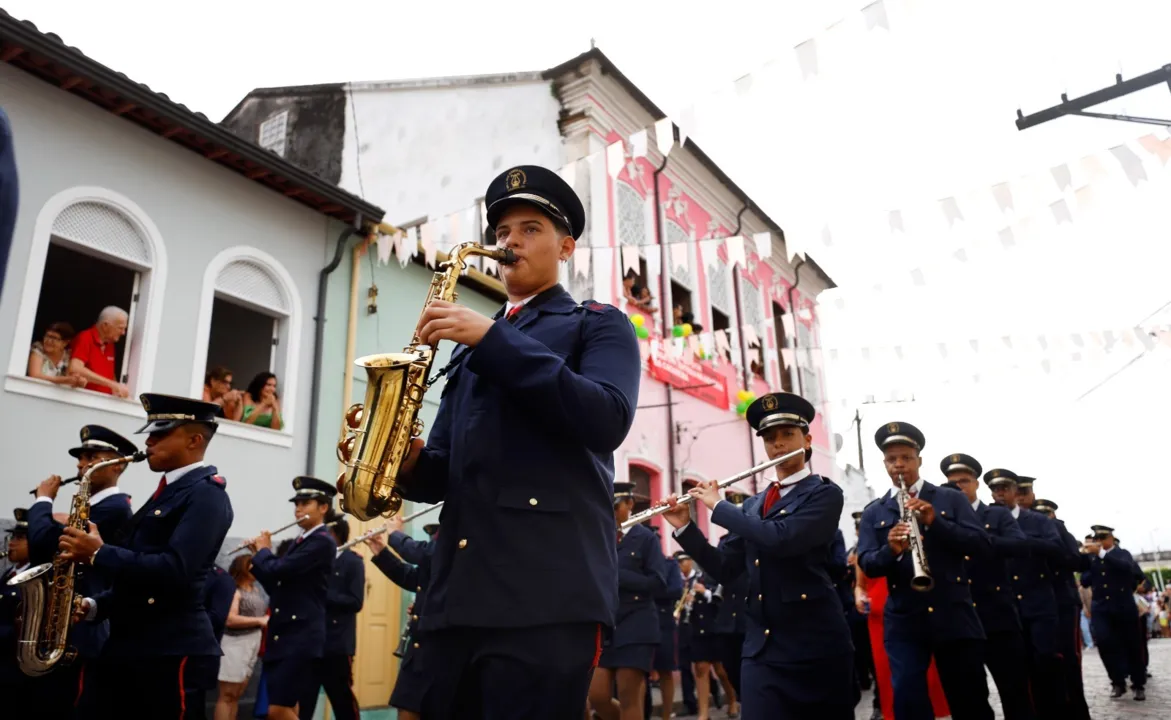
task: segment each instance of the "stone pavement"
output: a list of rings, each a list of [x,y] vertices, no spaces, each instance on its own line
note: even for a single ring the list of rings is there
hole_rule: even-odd
[[[1083,675],[1087,700],[1093,720],[1171,720],[1171,640],[1157,638],[1149,643],[1151,677],[1147,682],[1146,691],[1147,699],[1143,702],[1134,701],[1132,692],[1118,699],[1110,699],[1111,687],[1096,649],[1086,650],[1083,656]],[[873,692],[865,692],[857,707],[855,720],[870,720]],[[1003,720],[994,684],[990,676],[988,681],[997,720]],[[714,710],[710,715],[710,720],[724,720],[728,717],[723,711]],[[694,720],[695,716],[679,715],[677,720]]]

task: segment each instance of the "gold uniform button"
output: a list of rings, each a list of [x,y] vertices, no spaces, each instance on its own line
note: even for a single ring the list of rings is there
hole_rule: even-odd
[[[965,561],[970,561],[970,556],[965,555],[964,558]]]
[[[763,596],[762,594],[758,594],[758,601],[762,601],[763,600]]]
[[[530,506],[534,506],[538,505],[538,500],[535,498],[530,498],[528,502],[529,502]]]
[[[458,543],[458,548],[461,549],[467,548],[466,547],[468,543],[467,539],[461,539]]]
[[[421,592],[421,586],[417,586],[416,591],[417,592]]]
[[[147,603],[152,605],[155,603],[155,599],[153,598],[148,598]]]
[[[759,559],[755,559],[754,562],[754,566],[758,566],[757,567],[761,564],[760,563]]]
[[[928,606],[928,612],[931,613],[933,613],[933,607]]]
[[[961,577],[957,577],[956,580],[957,583],[962,582],[962,578]]]
[[[990,524],[986,524],[985,527],[987,529],[991,528],[990,527]]]
[[[1000,586],[996,586],[996,591],[1000,591],[1001,589],[1001,587]]]
[[[1045,578],[1045,574],[1043,573],[1041,573],[1040,576],[1043,580]]]
[[[1015,581],[1019,580],[1019,577],[1015,575],[1013,577],[1014,582]]]
[[[807,595],[806,594],[802,594],[801,597],[802,600],[806,600],[807,599]]]
[[[414,642],[416,643],[413,643],[413,647],[417,650],[420,646],[418,642]]]
[[[418,621],[418,616],[416,615],[412,615],[412,620],[417,621]]]
[[[336,625],[338,621],[335,619],[331,622]]]
[[[636,551],[633,551],[629,554],[631,554],[631,556],[636,556]]]
[[[736,617],[736,612],[733,612],[732,615],[732,617]]]
[[[161,515],[161,510],[157,509],[154,511],[154,515],[158,516]]]
[[[291,616],[292,621],[293,620],[296,620],[296,616],[295,614]]]
[[[274,636],[274,642],[277,641],[279,641],[279,636]]]
[[[1023,596],[1019,594],[1018,593],[1017,598],[1018,600],[1023,599]]]
[[[885,526],[885,521],[881,521],[880,523],[880,527],[883,526]]]
[[[637,595],[635,595],[634,598],[635,601],[637,601],[641,598]]]
[[[946,517],[947,513],[946,511],[942,511],[941,514]]]
[[[767,636],[770,634],[770,630],[766,628],[764,631],[764,635]]]

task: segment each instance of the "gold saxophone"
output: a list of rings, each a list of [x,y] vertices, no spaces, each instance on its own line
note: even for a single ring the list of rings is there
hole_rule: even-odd
[[[75,562],[64,560],[58,551],[52,563],[45,563],[21,572],[9,580],[7,584],[19,588],[21,595],[21,613],[17,621],[17,662],[23,673],[33,677],[44,675],[60,665],[68,665],[76,658],[76,650],[68,646],[68,635],[75,606],[81,599],[74,596]],[[90,478],[96,470],[116,465],[137,462],[146,459],[145,451],[100,462],[89,467],[81,477],[78,488],[72,500],[71,510],[66,526],[87,532],[90,513]]]
[[[363,521],[380,516],[390,517],[399,511],[403,499],[396,486],[400,466],[409,451],[412,438],[422,435],[423,423],[418,418],[424,394],[437,378],[428,378],[437,349],[426,345],[420,341],[417,327],[408,346],[400,353],[368,355],[354,361],[367,372],[367,387],[364,403],[352,405],[345,414],[343,432],[350,433],[337,445],[337,455],[345,468],[337,482],[342,510]],[[515,254],[508,248],[497,249],[466,242],[455,247],[433,276],[423,310],[434,300],[454,301],[457,297],[457,284],[470,256],[485,256],[506,265],[515,262]]]

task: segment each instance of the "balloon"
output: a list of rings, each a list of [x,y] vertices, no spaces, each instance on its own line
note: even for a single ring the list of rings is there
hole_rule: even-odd
[[[752,392],[745,390],[740,390],[737,394],[737,400],[742,403],[746,402],[751,403],[752,399]]]
[[[649,336],[649,329],[644,326],[640,325],[636,329],[636,334],[639,339],[647,339]]]
[[[637,328],[643,328],[645,321],[645,317],[639,314],[635,314],[630,317],[631,323]]]
[[[686,323],[681,326],[682,328],[682,336],[685,337],[692,335],[693,331],[692,325],[690,323]]]
[[[684,337],[683,325],[675,325],[672,329],[672,333],[674,337]]]
[[[738,415],[745,415],[746,411],[749,404],[745,401],[740,401],[736,407],[736,411]]]

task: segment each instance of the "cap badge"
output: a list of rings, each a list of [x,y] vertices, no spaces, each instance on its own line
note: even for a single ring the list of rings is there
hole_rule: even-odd
[[[890,423],[887,427],[888,433],[894,434],[899,432],[899,423]]]
[[[293,485],[295,490],[300,490],[302,487],[302,483],[299,477],[298,479],[294,479]]]
[[[774,411],[778,406],[778,402],[775,396],[770,394],[762,398],[762,406],[765,411]]]
[[[90,430],[88,426],[82,428],[81,433],[81,438],[83,441],[90,439]]]
[[[151,413],[150,402],[148,398],[143,397],[141,400],[144,409],[147,413]]]
[[[952,455],[951,458],[950,462],[953,463],[959,463],[960,461],[959,455]]]
[[[513,169],[507,174],[505,179],[506,189],[510,191],[517,190],[525,185],[527,181],[527,177],[523,170],[519,169]]]

